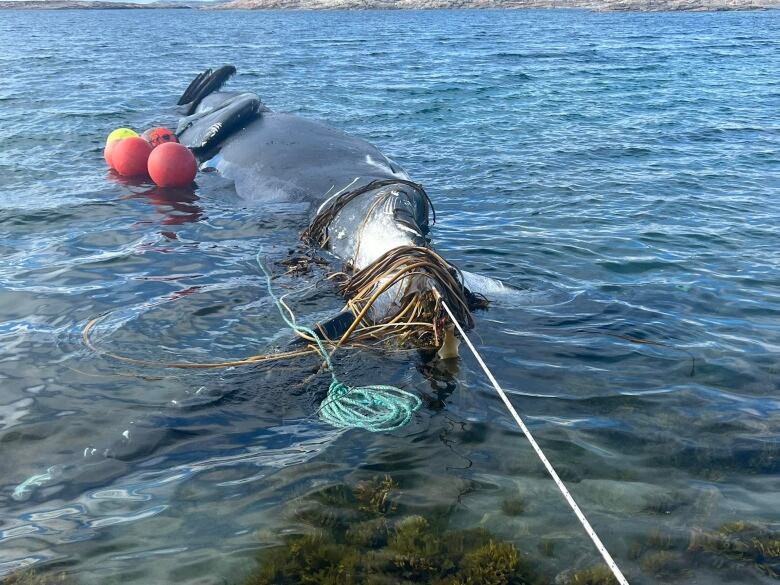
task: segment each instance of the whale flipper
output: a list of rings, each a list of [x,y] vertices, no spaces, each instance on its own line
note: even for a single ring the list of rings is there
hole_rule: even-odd
[[[197,87],[203,80],[206,77],[211,74],[213,70],[209,68],[203,72],[199,73],[190,83],[178,101],[177,105],[181,106],[189,103],[194,95]]]
[[[226,100],[215,109],[206,109],[181,119],[177,131],[178,140],[199,156],[213,150],[227,137],[234,132],[246,126],[264,108],[258,96],[252,93],[241,93]]]
[[[201,100],[210,94],[220,89],[229,78],[236,73],[236,68],[232,65],[225,65],[214,70],[208,69],[197,76],[190,84],[180,98],[176,105],[184,106],[184,114],[188,116],[194,113]]]

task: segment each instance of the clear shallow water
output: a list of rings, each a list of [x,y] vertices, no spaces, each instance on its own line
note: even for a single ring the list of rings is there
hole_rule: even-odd
[[[539,543],[555,540],[555,556],[538,559],[550,574],[595,564],[597,555],[468,355],[455,368],[427,363],[417,354],[344,354],[337,361],[343,377],[353,383],[381,380],[419,393],[427,404],[408,428],[388,436],[336,431],[315,420],[328,377],[308,378],[313,366],[305,360],[270,368],[203,373],[135,368],[93,355],[79,340],[88,319],[111,310],[112,317],[95,338],[101,345],[140,358],[202,361],[243,356],[281,344],[288,336],[266,297],[254,254],[280,259],[296,241],[303,215],[299,210],[246,209],[216,177],[200,177],[196,191],[168,193],[112,180],[101,161],[104,136],[115,127],[174,123],[172,105],[195,73],[208,66],[234,62],[240,72],[230,86],[257,91],[271,108],[317,118],[374,142],[428,188],[440,216],[433,237],[440,252],[463,268],[506,280],[529,291],[479,314],[474,339],[633,583],[667,582],[644,563],[648,534],[668,534],[687,566],[680,583],[761,583],[773,580],[755,567],[707,560],[692,564],[684,555],[692,534],[731,521],[780,523],[780,408],[777,358],[780,347],[780,292],[777,196],[780,178],[780,13],[611,15],[572,11],[363,13],[3,12],[0,21],[0,235],[0,485],[0,573],[38,562],[67,569],[82,583],[218,583],[243,576],[256,549],[299,527],[289,516],[288,503],[317,487],[388,473],[400,482],[407,502],[453,507],[453,526],[484,526],[537,558]],[[334,292],[323,285],[297,296],[299,313],[315,319],[341,306]],[[12,497],[21,482],[52,467],[52,481]],[[520,517],[501,514],[501,501],[521,494],[527,505]],[[298,290],[315,279],[280,280],[285,290]]]

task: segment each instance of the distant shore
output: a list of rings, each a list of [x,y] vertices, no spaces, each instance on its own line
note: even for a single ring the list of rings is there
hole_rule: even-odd
[[[255,10],[270,9],[323,10],[408,9],[517,9],[540,8],[549,9],[574,8],[605,12],[624,12],[633,11],[644,12],[667,11],[730,11],[780,9],[780,0],[234,0],[211,2],[163,1],[144,4],[129,2],[119,2],[76,0],[24,0],[20,1],[0,1],[0,9],[64,10],[69,9],[111,10],[122,9],[172,9],[224,10],[239,9]]]
[[[21,1],[0,1],[0,9],[35,10],[62,10],[75,9],[98,10],[109,10],[130,9],[134,10],[145,9],[191,9],[196,8],[196,4],[177,2],[156,2],[148,4],[142,4],[134,2],[115,2],[96,0],[92,1],[80,0],[23,0]]]

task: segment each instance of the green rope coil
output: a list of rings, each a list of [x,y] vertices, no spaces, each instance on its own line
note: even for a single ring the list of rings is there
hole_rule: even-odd
[[[313,338],[324,361],[332,377],[327,396],[318,410],[321,419],[334,426],[344,428],[359,428],[372,432],[383,432],[392,431],[404,426],[410,422],[415,412],[422,406],[422,402],[418,396],[397,387],[388,385],[375,385],[351,387],[339,381],[335,373],[330,355],[313,329],[297,324],[293,313],[272,290],[271,278],[258,253],[257,262],[266,279],[268,293],[274,302],[284,322],[295,331],[303,333]]]

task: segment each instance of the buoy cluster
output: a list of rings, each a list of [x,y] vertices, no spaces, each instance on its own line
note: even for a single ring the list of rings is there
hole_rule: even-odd
[[[153,128],[146,131],[140,136],[131,128],[118,128],[109,134],[104,151],[104,157],[108,165],[119,174],[126,177],[134,177],[149,176],[159,187],[182,187],[193,183],[197,170],[196,158],[188,148],[178,142],[176,135],[168,128]]]

